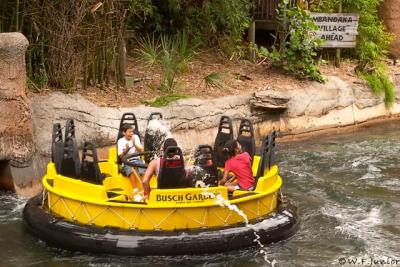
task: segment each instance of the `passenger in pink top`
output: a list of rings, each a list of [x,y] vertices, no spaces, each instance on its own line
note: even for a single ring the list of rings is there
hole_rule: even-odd
[[[224,174],[223,178],[219,182],[220,185],[225,185],[228,189],[228,191],[232,192],[237,189],[248,190],[253,190],[255,185],[255,179],[252,174],[251,161],[250,155],[246,152],[242,152],[241,144],[235,140],[231,140],[226,143],[224,148],[224,152],[230,157],[225,163]],[[234,175],[234,178],[229,178],[229,174],[231,171]]]

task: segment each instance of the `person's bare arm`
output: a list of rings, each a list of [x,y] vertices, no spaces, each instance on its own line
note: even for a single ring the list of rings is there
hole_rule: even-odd
[[[148,166],[142,180],[144,191],[144,195],[145,199],[148,199],[150,191],[150,180],[155,173],[156,171],[157,164],[157,160],[152,160],[148,165]]]
[[[224,185],[227,181],[229,177],[229,172],[225,170],[224,169],[224,174],[223,178],[219,181],[219,185]]]
[[[133,144],[135,148],[136,148],[138,152],[143,152],[144,149],[140,142],[140,140],[136,134],[135,134],[132,139]],[[139,142],[137,142],[136,137],[138,138]]]

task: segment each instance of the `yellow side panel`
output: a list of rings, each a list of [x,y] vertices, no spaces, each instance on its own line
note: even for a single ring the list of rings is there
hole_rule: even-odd
[[[252,167],[252,171],[254,178],[257,174],[258,168],[260,160],[260,156],[256,155],[255,155],[253,159]]]
[[[82,199],[82,201],[86,201],[92,199],[99,200],[103,200],[107,198],[105,187],[101,185],[97,185],[84,182],[76,179],[68,178],[64,177],[58,174],[54,180],[53,188],[55,192],[60,192],[60,194],[73,198]]]
[[[117,151],[115,146],[109,149],[108,160],[111,163],[116,163],[117,159]]]

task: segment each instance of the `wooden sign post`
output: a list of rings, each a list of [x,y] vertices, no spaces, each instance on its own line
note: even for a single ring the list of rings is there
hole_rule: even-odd
[[[353,13],[311,13],[314,23],[318,26],[318,30],[316,32],[316,36],[326,41],[320,46],[323,48],[352,48],[356,46],[356,39],[358,34],[357,27],[358,29],[359,14]],[[340,50],[337,50],[336,54],[337,56],[337,65],[340,64]]]

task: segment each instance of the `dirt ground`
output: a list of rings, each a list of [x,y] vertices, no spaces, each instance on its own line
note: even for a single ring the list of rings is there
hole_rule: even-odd
[[[176,77],[175,89],[175,93],[184,95],[188,97],[195,97],[203,99],[209,99],[224,96],[251,93],[264,88],[268,86],[290,90],[294,88],[305,87],[312,82],[305,80],[299,80],[288,74],[282,72],[273,67],[267,62],[260,64],[255,64],[245,60],[235,61],[230,60],[212,51],[202,51],[189,65],[189,69]],[[167,94],[157,89],[159,84],[162,73],[162,68],[150,68],[138,60],[130,58],[128,61],[126,73],[130,80],[129,85],[126,89],[121,88],[117,91],[114,87],[101,89],[97,87],[92,87],[85,90],[79,88],[75,91],[100,106],[117,107],[135,106],[145,103],[144,101],[154,99],[159,96]],[[324,76],[337,76],[351,83],[365,83],[365,81],[359,79],[354,71],[356,64],[348,60],[343,60],[340,68],[336,68],[332,62],[319,65],[321,72]],[[221,74],[221,80],[223,85],[219,87],[206,86],[204,79],[205,76],[216,71]],[[400,65],[393,66],[392,61],[387,61],[388,68],[395,84],[400,84]],[[44,89],[39,93],[28,92],[28,97],[37,94],[43,95],[53,92],[49,89]]]

